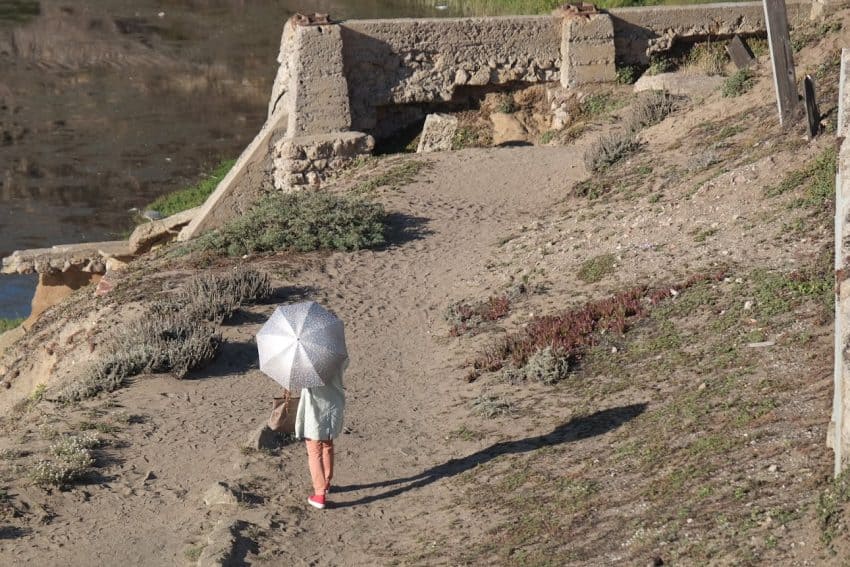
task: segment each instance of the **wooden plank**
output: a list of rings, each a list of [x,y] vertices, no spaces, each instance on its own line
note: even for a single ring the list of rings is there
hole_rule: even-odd
[[[773,72],[780,122],[784,126],[788,126],[801,116],[799,98],[796,88],[796,79],[785,4],[784,0],[764,0],[764,7]]]
[[[727,45],[726,49],[732,61],[738,69],[744,69],[749,67],[754,62],[755,58],[748,45],[736,34],[731,41]]]
[[[816,100],[814,81],[810,75],[806,75],[804,82],[804,100],[807,118],[809,137],[811,141],[817,134],[820,127],[820,115]]]

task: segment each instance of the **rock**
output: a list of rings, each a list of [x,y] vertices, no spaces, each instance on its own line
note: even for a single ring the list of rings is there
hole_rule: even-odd
[[[455,73],[454,80],[454,84],[459,85],[465,85],[469,80],[469,74],[465,71],[460,69]]]
[[[238,521],[228,518],[222,518],[216,525],[212,532],[207,536],[208,540],[208,544],[203,550],[197,562],[197,567],[222,567],[226,565],[230,565],[236,544],[236,536],[238,529]]]
[[[218,506],[223,506],[238,505],[238,499],[234,493],[226,483],[220,481],[213,484],[205,493],[203,499],[205,505],[209,507]]]
[[[753,307],[753,301],[749,300],[744,303],[743,309],[747,311],[751,310]]]
[[[572,120],[569,114],[565,109],[561,108],[556,108],[552,114],[551,125],[551,129],[556,130],[561,130],[570,124],[571,120]]]
[[[188,225],[194,218],[200,207],[196,207],[173,215],[138,226],[131,235],[129,241],[129,247],[132,254],[137,255],[148,251],[153,247],[176,238],[182,228]]]
[[[114,284],[110,278],[110,273],[108,269],[107,272],[97,283],[94,294],[96,296],[101,296],[106,294],[110,292],[114,289]]]
[[[272,449],[277,447],[277,435],[265,424],[253,432],[252,432],[245,444],[245,447],[257,450],[268,449]]]
[[[452,142],[458,126],[458,121],[456,117],[444,114],[429,114],[426,118],[417,149],[417,153],[426,153],[438,151],[447,151],[452,149]]]
[[[490,116],[494,128],[493,133],[493,144],[498,145],[510,142],[522,142],[526,141],[526,130],[515,116],[506,113],[494,112]]]
[[[698,95],[707,95],[721,86],[725,79],[720,76],[712,76],[695,74],[671,73],[663,73],[655,75],[642,75],[634,85],[634,92],[649,90],[665,90],[672,94],[693,96]]]
[[[149,209],[142,212],[141,215],[144,218],[150,221],[156,221],[161,220],[164,218],[163,214],[158,211]]]
[[[775,464],[773,464],[768,467],[768,471],[771,473],[776,473],[778,470],[778,466]]]

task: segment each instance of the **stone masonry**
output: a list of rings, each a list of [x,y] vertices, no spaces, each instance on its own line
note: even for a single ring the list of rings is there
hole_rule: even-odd
[[[375,138],[386,137],[426,117],[427,106],[450,101],[464,90],[505,86],[515,83],[554,83],[570,89],[615,79],[615,63],[647,63],[652,54],[670,48],[675,42],[765,33],[763,9],[761,2],[614,9],[603,13],[589,5],[560,9],[550,15],[477,18],[373,20],[333,22],[326,17],[295,16],[285,24],[266,124],[196,217],[180,234],[180,239],[188,239],[239,215],[264,192],[320,185],[327,175],[359,156],[371,154]],[[808,18],[815,9],[810,1],[788,2],[788,15],[792,26]],[[827,13],[826,4],[833,0],[817,0],[817,13]]]
[[[591,83],[610,82],[616,80],[614,33],[612,20],[609,15],[594,11],[590,13],[583,13],[576,11],[564,11],[561,41],[561,50],[562,59],[560,80],[563,87],[572,88]]]

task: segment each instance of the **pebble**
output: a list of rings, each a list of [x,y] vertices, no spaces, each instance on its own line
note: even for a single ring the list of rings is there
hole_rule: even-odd
[[[778,466],[775,464],[773,464],[768,467],[768,471],[771,473],[774,473],[778,471]]]
[[[748,311],[752,309],[753,307],[753,301],[749,300],[744,303],[744,310]]]

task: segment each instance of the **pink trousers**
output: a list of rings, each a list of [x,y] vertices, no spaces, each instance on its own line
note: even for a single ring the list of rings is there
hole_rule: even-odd
[[[323,496],[326,492],[333,475],[333,459],[334,453],[332,440],[323,441],[319,440],[311,440],[305,439],[308,456],[308,462],[315,496],[316,495]]]

